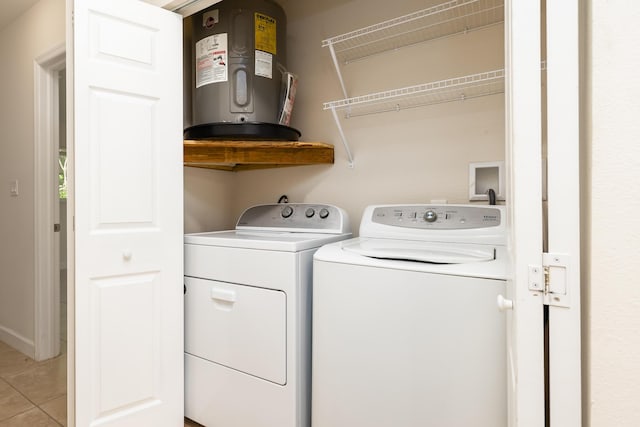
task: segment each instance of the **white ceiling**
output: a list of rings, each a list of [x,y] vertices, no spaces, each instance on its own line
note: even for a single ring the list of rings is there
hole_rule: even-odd
[[[4,28],[8,24],[31,7],[40,0],[0,0],[0,29]]]

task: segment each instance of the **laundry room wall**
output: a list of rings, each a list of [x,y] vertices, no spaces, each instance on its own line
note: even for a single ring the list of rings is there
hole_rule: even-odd
[[[34,252],[34,79],[33,75],[35,58],[57,46],[63,44],[65,39],[65,0],[41,0],[25,13],[0,31],[0,81],[0,128],[2,132],[0,147],[0,197],[0,235],[2,239],[0,255],[0,339],[24,351],[33,350],[34,328]],[[18,179],[18,196],[10,196],[9,183]]]
[[[640,88],[640,32],[636,26],[640,16],[640,2],[590,0],[585,2],[586,28],[584,87],[583,170],[582,260],[583,302],[583,409],[585,426],[599,426],[634,427],[640,425],[640,407],[637,402],[640,391],[640,334],[640,297],[638,251],[640,239],[640,199],[637,186],[640,181],[640,128],[638,124]]]
[[[234,228],[236,218],[231,214],[232,201],[234,196],[234,175],[228,172],[198,168],[184,167],[184,227],[185,233],[191,233]]]
[[[336,0],[321,2],[302,2],[294,0],[277,0],[286,11],[288,21],[287,42],[288,68],[300,77],[291,126],[301,130],[303,141],[322,141],[335,145],[335,164],[249,171],[235,173],[231,215],[236,218],[243,209],[252,204],[275,202],[281,194],[287,194],[291,202],[328,202],[348,210],[356,231],[364,206],[378,203],[425,203],[435,199],[445,199],[451,203],[468,203],[468,167],[470,162],[504,160],[504,98],[502,94],[468,100],[341,120],[355,160],[355,167],[351,169],[330,111],[323,111],[323,102],[342,99],[343,95],[327,48],[321,48],[321,40],[419,10],[436,3],[422,0],[403,0],[392,2],[380,0]],[[386,53],[344,66],[343,73],[349,95],[354,96],[503,68],[504,57],[503,24]]]

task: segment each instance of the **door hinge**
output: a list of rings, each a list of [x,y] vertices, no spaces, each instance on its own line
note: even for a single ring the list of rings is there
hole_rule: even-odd
[[[541,292],[544,297],[544,305],[570,308],[570,301],[568,289],[568,278],[570,262],[570,256],[566,254],[560,254],[542,253],[542,265],[529,265],[529,281],[528,285],[530,291]]]

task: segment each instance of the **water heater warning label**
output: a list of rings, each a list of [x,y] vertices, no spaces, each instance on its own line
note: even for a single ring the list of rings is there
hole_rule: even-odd
[[[255,13],[255,49],[258,50],[276,55],[276,19],[260,13]]]
[[[256,75],[272,79],[273,77],[272,68],[273,70],[273,55],[257,50],[255,52],[255,73]]]
[[[228,60],[227,33],[222,33],[207,37],[197,42],[195,46],[196,73],[195,80],[196,88],[213,83],[228,81]]]

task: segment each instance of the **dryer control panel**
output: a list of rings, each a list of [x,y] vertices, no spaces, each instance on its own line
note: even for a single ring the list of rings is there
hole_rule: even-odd
[[[236,226],[237,230],[281,231],[296,232],[333,233],[338,234],[350,231],[348,217],[345,211],[335,206],[326,204],[292,203],[258,205],[245,210],[239,219]]]
[[[502,221],[501,209],[492,206],[446,205],[390,205],[374,207],[370,222],[391,226],[423,229],[446,230],[486,228],[500,226]]]

